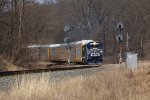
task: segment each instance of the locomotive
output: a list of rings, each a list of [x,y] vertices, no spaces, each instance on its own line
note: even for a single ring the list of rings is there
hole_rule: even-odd
[[[68,43],[59,44],[43,45],[30,45],[27,47],[30,51],[31,58],[34,59],[46,60],[52,62],[59,62],[57,63],[64,62],[68,62],[69,59],[69,62],[74,63],[91,64],[102,64],[103,62],[103,45],[101,43],[93,41],[94,40],[83,40],[81,41],[74,42]]]

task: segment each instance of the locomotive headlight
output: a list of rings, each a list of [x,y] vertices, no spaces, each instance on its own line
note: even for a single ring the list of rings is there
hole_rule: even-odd
[[[96,43],[96,42],[93,43],[95,47]]]
[[[102,49],[101,51],[100,49],[100,53],[103,53]]]

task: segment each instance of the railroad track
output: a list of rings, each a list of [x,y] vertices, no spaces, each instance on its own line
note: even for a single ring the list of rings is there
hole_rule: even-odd
[[[27,79],[37,78],[41,78],[45,77],[49,81],[50,85],[52,82],[56,82],[60,81],[64,79],[73,78],[82,76],[83,77],[87,77],[92,75],[98,72],[104,71],[111,70],[109,66],[109,69],[104,66],[93,66],[81,65],[77,65],[74,67],[73,65],[73,68],[71,67],[68,68],[68,66],[64,68],[56,68],[44,69],[40,69],[27,71],[6,72],[0,73],[1,74],[0,77],[0,91],[7,91],[11,89],[16,84],[20,84],[24,78]],[[54,67],[53,65],[52,67]]]
[[[7,76],[18,75],[25,74],[36,73],[49,72],[58,71],[73,70],[81,69],[90,68],[99,67],[99,65],[74,65],[70,66],[66,65],[54,65],[56,66],[51,66],[48,68],[42,69],[38,69],[26,70],[12,71],[8,71],[0,72],[0,76]]]

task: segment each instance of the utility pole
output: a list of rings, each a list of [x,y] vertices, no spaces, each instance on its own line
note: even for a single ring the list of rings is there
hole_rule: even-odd
[[[124,27],[123,22],[122,24],[121,22],[117,24],[117,28],[119,29],[120,33],[121,34],[117,36],[117,39],[119,43],[119,64],[123,63],[122,62],[122,51],[123,45],[122,46],[123,37],[122,33],[123,34],[122,32]]]
[[[129,51],[129,40],[130,38],[128,32],[126,35],[126,52]]]
[[[68,57],[68,61],[69,67],[71,63],[70,62],[71,56],[70,58],[71,54],[71,50],[72,48],[70,43],[71,41],[70,37],[66,37],[65,36],[64,41],[67,45],[66,48],[68,51],[68,55],[69,53]]]
[[[71,54],[71,50],[72,48],[70,43],[71,41],[70,37],[69,37],[69,32],[73,31],[71,30],[73,29],[68,26],[65,26],[64,28],[64,32],[66,32],[68,36],[68,37],[66,37],[64,38],[64,42],[68,44],[67,45],[66,49],[67,49],[69,54],[68,59],[68,61],[69,67],[71,63],[70,64],[71,60],[70,62],[71,56],[70,58]]]

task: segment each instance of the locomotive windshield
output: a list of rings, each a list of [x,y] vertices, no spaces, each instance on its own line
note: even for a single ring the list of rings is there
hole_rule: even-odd
[[[102,49],[102,44],[95,42],[91,42],[87,44],[87,48],[90,49],[96,48],[101,49]]]

